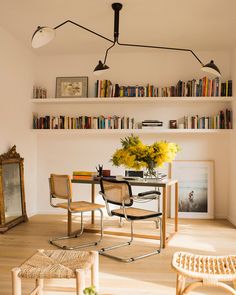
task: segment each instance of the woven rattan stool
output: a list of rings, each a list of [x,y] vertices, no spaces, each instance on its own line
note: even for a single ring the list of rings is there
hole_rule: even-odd
[[[177,272],[176,295],[183,295],[187,294],[191,291],[197,287],[202,286],[210,286],[219,287],[227,291],[227,293],[236,295],[236,256],[209,256],[195,255],[190,253],[180,252],[176,252],[173,256],[172,262],[172,266]],[[197,281],[191,283],[185,287],[185,279],[187,278],[197,279]],[[225,283],[223,282],[233,282],[234,287],[235,289]]]
[[[43,295],[44,285],[44,279],[76,279],[76,295],[82,295],[85,287],[85,270],[91,270],[91,284],[95,286],[98,292],[98,252],[94,251],[77,251],[55,250],[38,250],[34,255],[27,260],[19,267],[12,269],[12,295],[21,295],[21,278],[32,279],[36,280],[36,285],[35,289],[29,295]]]

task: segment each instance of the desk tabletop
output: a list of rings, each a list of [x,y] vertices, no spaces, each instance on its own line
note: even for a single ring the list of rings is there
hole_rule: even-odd
[[[140,179],[136,180],[125,180],[128,181],[131,185],[136,186],[144,186],[161,187],[165,187],[178,183],[178,180],[176,179],[165,179],[161,180],[153,179]],[[93,179],[89,180],[81,179],[71,179],[72,184],[73,183],[90,184],[98,184],[100,183],[99,179]]]

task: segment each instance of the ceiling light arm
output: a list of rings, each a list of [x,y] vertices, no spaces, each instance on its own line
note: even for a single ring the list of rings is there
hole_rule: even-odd
[[[77,23],[70,20],[68,20],[64,22],[55,27],[54,26],[54,30],[55,30],[68,23],[70,23],[87,31],[95,35],[108,41],[112,43],[114,42],[114,41],[100,34],[95,32],[95,31],[89,29]]]
[[[133,44],[125,43],[120,43],[117,39],[117,44],[121,46],[137,47],[144,48],[159,49],[170,50],[181,51],[190,52],[198,61],[202,66],[204,66],[203,62],[199,59],[197,55],[190,49],[181,48],[169,47],[160,46],[148,45]]]
[[[103,64],[105,65],[106,64],[106,60],[107,58],[108,52],[111,48],[115,46],[116,42],[117,41],[113,41],[113,44],[108,48],[107,49],[105,53],[104,62]]]

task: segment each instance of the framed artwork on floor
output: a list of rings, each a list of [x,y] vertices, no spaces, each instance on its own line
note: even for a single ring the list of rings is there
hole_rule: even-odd
[[[179,200],[178,202],[179,218],[189,218],[210,219],[214,218],[214,161],[173,161],[172,166],[172,179],[178,179],[179,185]],[[171,200],[171,217],[174,217],[174,200]]]
[[[88,77],[57,77],[56,80],[56,98],[79,98],[88,97]]]

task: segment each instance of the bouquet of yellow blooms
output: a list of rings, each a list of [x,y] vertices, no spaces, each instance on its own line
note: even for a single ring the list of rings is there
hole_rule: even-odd
[[[162,167],[165,162],[172,162],[174,159],[177,153],[180,149],[178,145],[174,143],[167,142],[165,141],[155,142],[151,145],[144,145],[138,136],[131,135],[125,138],[126,139],[121,139],[122,148],[117,150],[113,155],[111,160],[115,166],[123,166],[127,168],[132,168],[138,170],[142,168],[147,168],[149,176],[154,175],[155,177],[155,167]]]

